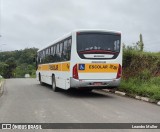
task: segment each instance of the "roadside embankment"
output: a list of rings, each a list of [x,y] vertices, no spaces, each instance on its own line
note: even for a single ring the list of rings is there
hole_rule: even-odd
[[[118,87],[118,91],[123,92],[130,96],[134,97],[137,99],[141,98],[140,99],[145,101],[147,100],[151,100],[151,102],[155,102],[160,101],[160,52],[156,53],[146,52],[142,52],[134,50],[131,50],[125,49],[123,55],[123,72],[121,84],[119,88]]]

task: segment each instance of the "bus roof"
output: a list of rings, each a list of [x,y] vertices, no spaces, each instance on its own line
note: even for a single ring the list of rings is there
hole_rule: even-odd
[[[78,29],[74,30],[71,32],[65,35],[64,35],[61,37],[52,42],[53,43],[42,48],[37,51],[38,52],[42,51],[42,50],[47,48],[60,41],[66,38],[71,36],[73,34],[71,33],[80,32],[101,32],[112,33],[116,33],[121,34],[121,32],[119,31],[108,30],[100,29]]]

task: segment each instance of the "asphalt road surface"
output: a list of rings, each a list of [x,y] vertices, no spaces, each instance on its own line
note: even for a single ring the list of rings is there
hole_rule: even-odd
[[[68,91],[62,90],[59,92],[53,92],[50,86],[47,85],[43,86],[40,85],[39,82],[34,79],[8,79],[5,83],[4,88],[4,92],[0,99],[0,122],[2,123],[6,122],[15,123],[160,123],[160,107],[154,104],[149,103],[137,100],[131,98],[123,97],[109,93],[103,94],[98,93],[94,92],[87,93],[81,92],[74,90]]]

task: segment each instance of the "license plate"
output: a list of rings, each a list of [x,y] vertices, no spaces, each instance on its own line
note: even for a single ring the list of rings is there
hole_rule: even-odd
[[[101,86],[103,84],[100,82],[96,82],[92,84],[96,86]]]

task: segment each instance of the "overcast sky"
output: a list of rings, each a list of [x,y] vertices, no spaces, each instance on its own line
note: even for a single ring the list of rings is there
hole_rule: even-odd
[[[122,33],[122,43],[129,45],[131,45],[139,40],[139,34],[142,33],[145,46],[145,50],[150,51],[160,51],[160,0],[0,0],[0,36],[0,50],[15,50],[27,48],[31,47],[35,47],[40,48],[50,44],[57,38],[75,29],[103,29],[121,31]]]

